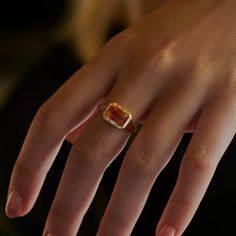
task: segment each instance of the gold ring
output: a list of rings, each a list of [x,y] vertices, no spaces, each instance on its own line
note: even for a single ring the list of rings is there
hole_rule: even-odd
[[[125,129],[131,132],[135,132],[136,130],[132,120],[132,116],[130,112],[125,109],[122,108],[118,103],[114,102],[111,102],[113,103],[99,105],[99,107],[103,112],[102,114],[104,119],[115,127],[119,129]]]

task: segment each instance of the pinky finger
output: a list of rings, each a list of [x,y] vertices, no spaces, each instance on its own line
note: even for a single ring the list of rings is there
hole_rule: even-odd
[[[207,106],[203,111],[197,124],[195,132],[188,148],[183,158],[177,183],[159,223],[157,229],[157,236],[178,236],[182,234],[190,222],[196,211],[214,174],[216,168],[220,160],[235,134],[236,128],[235,117],[236,119],[235,92],[228,91],[223,93],[207,105]]]

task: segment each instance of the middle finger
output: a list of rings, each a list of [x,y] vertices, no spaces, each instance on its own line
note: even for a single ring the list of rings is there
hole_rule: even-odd
[[[203,101],[204,95],[204,89],[195,86],[191,86],[179,84],[170,87],[157,101],[153,110],[128,151],[123,163],[121,169],[112,197],[100,226],[98,235],[106,236],[107,235],[130,235],[135,223],[143,208],[155,179],[168,162],[176,148],[180,140],[185,129],[198,111]]]
[[[52,233],[56,235],[63,235],[71,236],[76,234],[84,215],[90,204],[93,198],[99,183],[106,168],[122,149],[126,143],[130,133],[125,130],[118,130],[103,120],[101,112],[98,112],[90,121],[73,147],[70,154],[54,201],[50,211],[44,233]],[[118,80],[108,97],[107,101],[119,101],[119,104],[132,108],[131,113],[135,115],[133,118],[136,122],[142,116],[149,104],[153,96],[151,91],[147,91],[148,96],[143,96],[142,102],[137,104],[135,101],[138,94],[130,93],[126,78]],[[134,92],[139,92],[142,88],[141,83],[137,83],[132,86]]]

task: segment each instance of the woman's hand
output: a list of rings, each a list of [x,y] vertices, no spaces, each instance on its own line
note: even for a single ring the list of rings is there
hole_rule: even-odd
[[[6,210],[9,217],[21,216],[29,212],[35,201],[45,178],[63,141],[68,135],[76,140],[70,154],[55,198],[47,220],[44,235],[67,236],[75,235],[93,198],[104,171],[123,148],[130,134],[125,130],[118,130],[103,119],[100,111],[95,113],[98,104],[103,103],[116,102],[127,108],[132,114],[135,125],[142,119],[144,124],[128,151],[125,158],[111,199],[101,223],[98,233],[99,236],[122,235],[130,235],[133,227],[142,210],[154,181],[170,159],[184,132],[190,130],[195,132],[184,156],[176,185],[157,228],[157,236],[176,236],[182,234],[193,216],[205,192],[220,159],[234,136],[236,129],[236,4],[236,0],[173,0],[112,39],[98,54],[59,89],[39,110],[32,123],[17,161],[14,168],[9,189],[9,197]],[[82,130],[78,128],[89,118]]]

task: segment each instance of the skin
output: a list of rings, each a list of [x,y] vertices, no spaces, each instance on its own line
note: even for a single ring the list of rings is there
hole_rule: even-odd
[[[142,119],[144,124],[128,151],[121,168],[114,191],[98,230],[97,236],[125,236],[130,234],[143,208],[154,181],[168,162],[185,132],[191,130],[194,134],[182,161],[177,182],[157,227],[156,234],[160,236],[178,236],[182,234],[194,215],[222,156],[235,134],[236,128],[236,47],[235,43],[236,35],[236,0],[198,0],[173,0],[145,17],[137,23],[115,37],[105,45],[98,54],[66,82],[38,111],[32,123],[14,168],[9,189],[9,197],[6,209],[8,217],[23,216],[29,212],[33,206],[46,176],[64,139],[68,136],[74,144],[70,154],[56,195],[50,210],[43,235],[68,236],[75,235],[93,198],[104,171],[123,148],[131,134],[125,130],[119,130],[102,119],[101,111],[94,113],[98,104],[116,101],[132,113],[135,125]],[[78,128],[89,118],[82,129]]]

